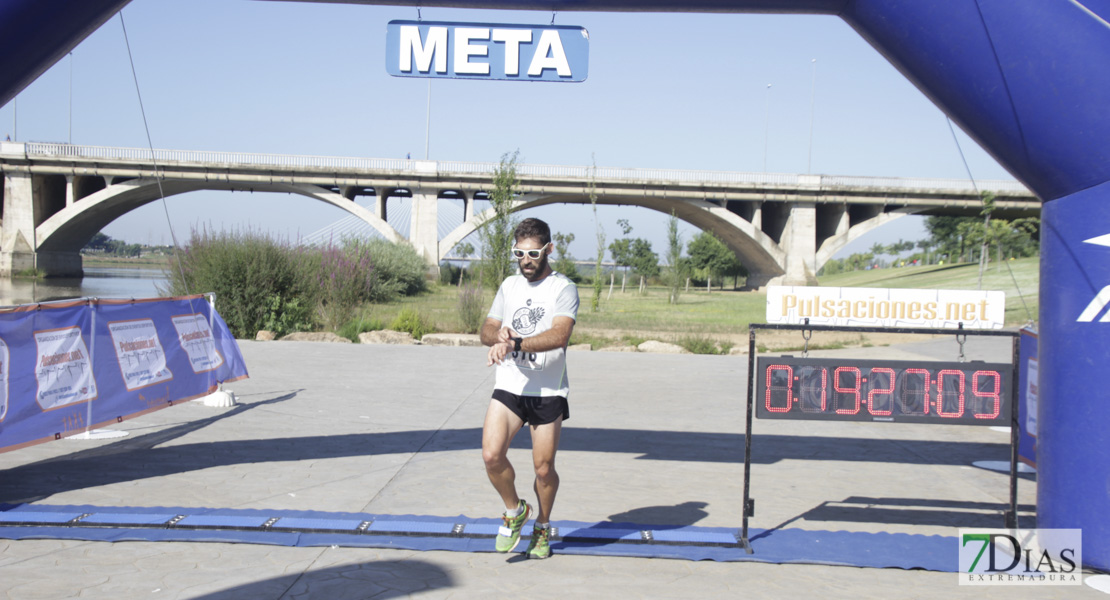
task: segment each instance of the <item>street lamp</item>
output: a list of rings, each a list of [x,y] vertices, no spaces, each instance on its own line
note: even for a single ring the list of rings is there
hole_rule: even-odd
[[[763,172],[767,173],[767,156],[769,137],[769,107],[770,91],[772,84],[768,83],[766,87],[765,102],[765,140],[763,162]]]
[[[811,174],[812,150],[814,118],[815,93],[816,71],[816,66],[817,60],[815,57],[812,61],[813,70],[812,68],[811,99],[811,118],[810,125],[809,150],[807,164],[807,174]]]

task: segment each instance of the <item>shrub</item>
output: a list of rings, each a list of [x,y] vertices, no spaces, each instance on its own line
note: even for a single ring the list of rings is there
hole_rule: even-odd
[[[410,296],[426,290],[425,275],[427,268],[423,260],[412,246],[405,244],[394,244],[383,239],[371,239],[369,240],[355,240],[346,242],[344,248],[353,255],[371,257],[371,263],[377,274],[376,279],[380,286],[380,293],[373,294],[369,301],[378,302],[394,299],[399,295]]]
[[[487,308],[483,299],[481,286],[475,283],[465,283],[459,290],[458,307],[461,326],[464,333],[477,333],[485,320]]]
[[[167,268],[168,292],[173,295],[214,292],[216,296],[216,307],[234,335],[240,338],[252,338],[257,331],[283,319],[272,314],[275,305],[280,312],[294,300],[312,296],[303,286],[298,273],[298,266],[286,245],[264,233],[252,232],[237,232],[214,234],[204,230],[193,230],[189,245],[181,252],[180,269]],[[297,318],[290,318],[285,321],[291,323]]]
[[[390,325],[389,329],[396,331],[407,332],[411,334],[415,340],[420,340],[425,334],[434,332],[434,326],[422,315],[414,307],[404,307]]]
[[[271,295],[270,300],[269,310],[262,328],[271,331],[279,338],[290,333],[312,330],[312,316],[310,307],[300,298],[284,299],[278,295]]]
[[[212,233],[194,230],[188,246],[181,254],[181,269],[167,269],[167,294],[215,292],[218,309],[236,338],[252,337],[261,328],[287,332],[307,330],[318,324],[333,330],[351,320],[358,307],[365,303],[390,301],[401,295],[410,295],[425,290],[424,263],[411,246],[392,244],[384,240],[347,240],[340,246],[331,245],[321,248],[295,248],[264,233],[254,232]]]
[[[718,342],[706,336],[686,336],[679,340],[677,344],[694,354],[700,354],[721,355],[728,354],[733,345],[728,342]]]
[[[371,331],[376,331],[384,329],[384,326],[380,319],[360,317],[361,318],[351,320],[338,329],[337,335],[349,339],[353,342],[358,343],[359,341],[358,337],[360,333]]]
[[[439,282],[444,285],[459,285],[461,281],[467,278],[467,271],[460,267],[447,263],[441,263],[440,267]]]

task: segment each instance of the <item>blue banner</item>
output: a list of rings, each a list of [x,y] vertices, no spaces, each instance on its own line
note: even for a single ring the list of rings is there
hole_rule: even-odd
[[[433,78],[456,78],[513,81],[541,81],[582,82],[588,77],[589,37],[585,28],[574,26],[550,26],[394,20],[388,23],[386,38],[386,70],[391,76]]]
[[[236,342],[224,322],[203,295],[141,300],[105,300],[91,299],[21,306],[0,312],[0,452],[73,435],[212,393],[220,383],[246,378],[248,373]]]

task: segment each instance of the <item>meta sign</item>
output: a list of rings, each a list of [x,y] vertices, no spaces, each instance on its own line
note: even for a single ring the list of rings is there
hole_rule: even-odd
[[[582,82],[588,77],[589,36],[585,29],[577,26],[548,26],[394,20],[387,24],[386,68],[389,75],[401,77],[477,79],[514,81]]]

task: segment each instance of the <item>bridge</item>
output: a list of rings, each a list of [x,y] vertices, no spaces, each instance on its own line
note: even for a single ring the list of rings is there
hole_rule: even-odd
[[[50,276],[79,276],[82,272],[80,250],[94,235],[118,217],[158,198],[201,190],[261,191],[297,194],[344,209],[393,243],[409,243],[433,266],[493,214],[483,207],[498,163],[261,154],[209,151],[157,150],[48,143],[0,143],[0,169],[4,179],[0,211],[0,277],[35,267]],[[814,282],[814,273],[839,250],[868,231],[906,215],[977,215],[981,208],[979,190],[995,193],[997,217],[1038,216],[1042,202],[1017,181],[901,178],[517,164],[518,190],[514,211],[555,203],[589,204],[593,193],[598,204],[633,205],[671,214],[722,239],[750,271],[749,287],[771,284],[803,285]],[[402,198],[411,198],[411,218],[407,238],[389,223],[390,204]],[[462,203],[463,223],[441,233],[441,203]],[[374,198],[364,206],[355,201],[358,197]]]

